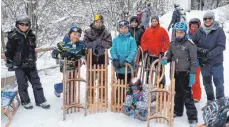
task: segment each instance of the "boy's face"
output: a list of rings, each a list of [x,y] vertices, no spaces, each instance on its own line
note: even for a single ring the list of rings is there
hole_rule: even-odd
[[[18,25],[19,29],[23,32],[26,32],[29,28],[29,23],[18,23]]]
[[[185,35],[185,31],[180,30],[176,30],[176,37],[181,38],[183,38]]]
[[[79,40],[81,36],[81,34],[77,32],[73,32],[70,34],[70,38],[71,42],[75,42],[79,41]]]
[[[131,24],[131,26],[134,28],[138,26],[136,25],[138,25],[136,21],[132,21]]]
[[[97,20],[95,21],[95,25],[97,28],[101,28],[103,26],[103,22],[101,20]]]
[[[205,26],[210,27],[213,23],[213,18],[211,17],[209,18],[204,18],[204,22]]]
[[[128,27],[124,26],[120,28],[120,33],[124,34],[128,33]]]

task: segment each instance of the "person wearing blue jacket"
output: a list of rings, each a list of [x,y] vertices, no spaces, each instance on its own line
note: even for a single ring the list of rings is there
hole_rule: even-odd
[[[212,84],[212,79],[213,77],[213,81],[216,88],[216,99],[221,99],[219,98],[225,97],[224,92],[224,70],[223,63],[224,59],[223,52],[225,50],[226,44],[226,37],[224,32],[217,21],[215,21],[215,17],[214,12],[210,11],[209,11],[204,14],[203,19],[204,24],[200,27],[194,35],[193,38],[194,43],[197,45],[197,54],[199,62],[201,68],[201,72],[203,77],[203,85],[205,86],[205,90],[207,95],[207,104],[208,104],[215,100],[215,97]]]
[[[124,79],[125,75],[125,63],[129,63],[130,64],[135,68],[134,61],[135,58],[137,53],[137,47],[135,39],[131,36],[130,32],[128,32],[129,26],[129,22],[125,20],[121,20],[123,21],[119,21],[119,35],[114,38],[112,42],[112,47],[110,52],[112,57],[112,62],[115,68],[117,78],[120,79]],[[129,70],[128,72],[128,79],[127,83],[131,78],[131,75]]]

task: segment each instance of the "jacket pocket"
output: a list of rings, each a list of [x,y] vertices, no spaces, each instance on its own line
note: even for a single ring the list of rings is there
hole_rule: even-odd
[[[16,65],[20,65],[22,62],[22,54],[20,52],[16,52],[14,58],[14,64]]]
[[[178,71],[189,71],[190,69],[190,63],[188,59],[189,58],[181,58],[183,59],[178,59],[176,60],[177,66]]]

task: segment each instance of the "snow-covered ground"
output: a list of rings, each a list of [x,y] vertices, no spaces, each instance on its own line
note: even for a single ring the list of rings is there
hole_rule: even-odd
[[[53,93],[53,87],[54,83],[57,83],[61,81],[60,76],[59,68],[55,68],[57,69],[47,70],[49,72],[45,74],[43,71],[39,73],[44,90],[45,95],[48,101],[51,105],[50,109],[46,110],[36,106],[31,110],[27,110],[20,106],[11,124],[11,127],[77,127],[75,126],[82,127],[106,127],[110,126],[127,127],[147,127],[147,122],[144,122],[128,117],[121,113],[113,113],[109,110],[105,113],[88,114],[84,117],[83,111],[76,113],[68,114],[66,121],[62,121],[62,112],[61,108],[62,102],[62,98],[57,98]],[[229,94],[227,91],[229,91],[229,81],[226,76],[229,76],[229,68],[227,68],[229,64],[229,57],[225,57],[229,55],[229,51],[228,49],[224,52],[225,58],[224,66],[225,84],[225,93],[227,97]],[[198,114],[199,124],[203,123],[201,108],[205,105],[206,101],[206,97],[203,85],[202,88],[202,98],[200,103],[195,104],[198,110]],[[189,126],[187,118],[185,111],[183,117],[175,118],[174,123],[174,127],[187,127]],[[48,66],[55,65],[55,61],[53,60],[47,55],[43,60],[38,61],[38,68],[46,67]],[[160,18],[161,25],[166,29],[171,19],[172,12],[167,13],[167,14]],[[189,13],[187,13],[187,20],[194,17],[199,17],[202,21],[202,16],[204,12],[200,11],[192,11]],[[6,117],[1,113],[1,124],[3,127],[6,120]],[[35,105],[34,99],[31,87],[30,85],[29,91],[32,102]],[[85,89],[82,84],[81,94],[83,101],[85,98],[83,97]],[[154,124],[153,121],[151,126],[164,127],[165,125]],[[217,16],[220,12],[220,8],[215,10]],[[229,33],[227,33],[227,44],[229,41]],[[168,71],[167,72],[166,76],[168,81],[169,79]],[[85,72],[82,71],[83,77],[85,77]],[[81,70],[86,70],[84,65]],[[2,66],[1,72],[5,72],[4,71]],[[111,90],[110,85],[109,85],[109,91]],[[216,16],[216,20],[220,17]],[[227,25],[229,27],[229,21]],[[167,65],[167,71],[168,67]],[[169,83],[169,81],[166,82]]]

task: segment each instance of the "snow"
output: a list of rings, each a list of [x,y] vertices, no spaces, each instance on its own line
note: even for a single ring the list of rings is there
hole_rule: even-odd
[[[62,121],[62,112],[61,108],[62,102],[62,96],[58,99],[53,93],[53,85],[61,81],[60,76],[59,68],[54,69],[49,69],[47,74],[43,72],[43,71],[39,73],[43,86],[46,99],[51,104],[51,108],[47,110],[43,109],[39,107],[35,106],[34,98],[31,86],[31,84],[29,88],[29,92],[31,99],[31,101],[35,107],[31,110],[27,110],[20,106],[11,124],[11,127],[67,127],[65,126],[72,127],[78,126],[89,127],[116,126],[121,127],[128,127],[126,126],[135,127],[146,127],[148,122],[144,122],[131,118],[133,117],[128,117],[121,113],[112,113],[108,107],[109,111],[104,113],[88,114],[85,118],[83,111],[66,115],[66,121]],[[49,57],[50,53],[46,53],[42,58],[38,60],[38,68],[43,68],[55,65],[55,61]],[[203,85],[202,86],[202,98],[200,102],[195,105],[198,111],[199,124],[203,123],[201,108],[205,105],[206,101],[206,97],[205,92]],[[225,59],[224,65],[225,85],[225,93],[227,97],[229,94],[227,91],[229,91],[229,80],[225,78],[229,77],[229,68],[227,68],[229,61],[229,57],[224,57]],[[189,126],[187,118],[185,111],[183,117],[175,118],[174,122],[174,126],[188,127]],[[172,13],[171,11],[160,18],[161,25],[167,29],[169,23],[171,19]],[[202,21],[202,18],[204,11],[192,11],[187,13],[187,20],[194,17],[199,17]],[[81,95],[83,101],[86,98],[82,96],[85,95],[85,85],[82,84],[81,91]],[[6,120],[5,114],[1,114],[2,119],[1,124],[3,127]],[[229,56],[228,43],[227,47],[224,53],[225,56]],[[166,125],[161,125],[150,122],[153,124],[151,126],[163,127]],[[3,64],[1,71],[3,75],[6,72],[4,68],[4,64]],[[85,73],[83,70],[86,70],[84,65],[82,69],[83,78],[85,78]],[[219,15],[220,11],[220,8],[213,11],[216,12],[216,15]],[[169,75],[167,71],[166,74],[167,83],[169,83]],[[227,26],[225,30],[228,30],[229,22],[226,22],[225,26]],[[229,41],[229,33],[226,33],[227,39],[227,44]],[[109,92],[111,91],[110,84],[109,85]],[[108,77],[110,82],[110,72]],[[168,70],[168,66],[167,65],[165,70]],[[112,32],[112,36],[116,33]],[[218,16],[215,17],[218,19]]]

